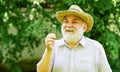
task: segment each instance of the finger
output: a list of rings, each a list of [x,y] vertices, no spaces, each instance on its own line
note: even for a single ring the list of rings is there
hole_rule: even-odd
[[[51,42],[46,42],[46,46],[47,45],[53,44],[53,46],[55,42],[53,42],[49,41]]]
[[[46,41],[46,43],[51,42],[53,42],[54,44],[55,40],[49,40],[51,41]]]
[[[55,37],[46,37],[46,40],[51,39],[55,40]]]
[[[55,40],[55,36],[51,35],[49,35],[45,38],[45,42],[50,41],[54,41]]]
[[[52,38],[47,38],[46,37],[45,42],[50,42],[50,41],[54,42],[56,40]]]
[[[54,45],[54,42],[49,42],[46,44],[50,45]]]
[[[53,42],[48,42],[46,45],[46,46],[49,50],[50,47],[50,49],[53,48],[54,44]]]
[[[47,38],[54,38],[55,40],[56,36],[55,33],[50,33],[52,34],[48,34]]]

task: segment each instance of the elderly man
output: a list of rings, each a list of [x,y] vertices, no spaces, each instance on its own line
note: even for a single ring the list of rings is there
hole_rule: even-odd
[[[59,40],[55,40],[56,36],[54,33],[48,34],[48,35],[45,40],[46,48],[43,56],[39,63],[38,61],[37,68],[37,72],[112,72],[112,71],[107,60],[106,55],[104,49],[100,43],[96,41],[84,36],[84,32],[87,32],[91,30],[93,26],[93,20],[92,16],[84,12],[80,7],[76,5],[72,5],[68,10],[65,10],[56,12],[56,17],[58,20],[62,25],[61,30],[63,36],[64,37]]]

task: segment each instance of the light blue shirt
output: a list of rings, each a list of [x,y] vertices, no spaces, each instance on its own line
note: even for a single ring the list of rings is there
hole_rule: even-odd
[[[64,39],[61,39],[56,41],[53,49],[54,49],[53,53],[52,64],[51,63],[52,67],[52,72],[112,72],[112,71],[107,60],[106,55],[104,49],[100,43],[96,41],[86,37],[83,37],[79,43],[73,48],[71,48],[65,43]]]

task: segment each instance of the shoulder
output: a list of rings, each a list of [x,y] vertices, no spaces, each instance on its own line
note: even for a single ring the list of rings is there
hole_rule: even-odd
[[[101,43],[96,40],[86,37],[85,36],[86,43],[86,47],[90,48],[98,52],[99,53],[104,53],[104,48]]]
[[[103,47],[101,43],[96,40],[86,37],[85,36],[86,44],[92,46],[90,45],[97,47]]]

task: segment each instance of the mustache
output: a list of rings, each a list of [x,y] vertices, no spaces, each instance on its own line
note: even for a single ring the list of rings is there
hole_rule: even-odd
[[[75,29],[73,28],[65,28],[64,31],[68,30],[72,30],[75,31]]]

